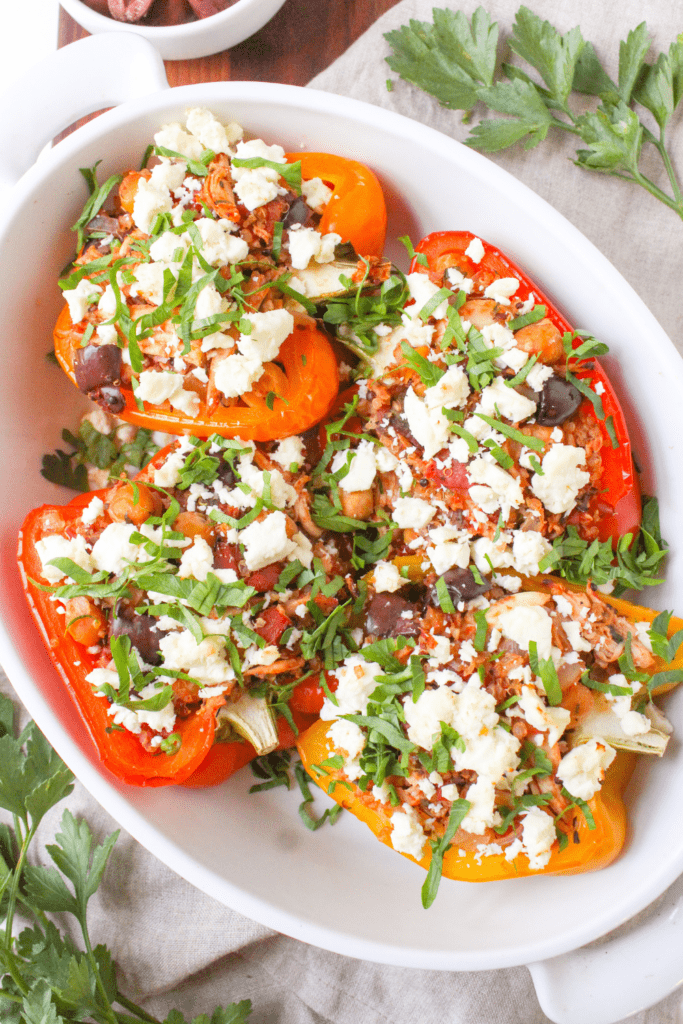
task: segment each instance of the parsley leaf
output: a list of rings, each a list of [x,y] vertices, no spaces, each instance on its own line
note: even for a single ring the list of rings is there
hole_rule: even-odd
[[[435,97],[446,108],[470,111],[479,103],[506,117],[484,117],[474,127],[465,143],[490,154],[521,142],[527,150],[539,145],[553,128],[577,136],[576,165],[624,179],[639,185],[683,218],[683,195],[665,141],[665,131],[683,95],[683,40],[680,36],[650,64],[646,60],[651,40],[644,22],[635,27],[620,44],[618,82],[614,83],[606,73],[592,43],[584,39],[578,26],[562,33],[523,5],[518,10],[509,43],[511,49],[531,70],[503,62],[500,76],[494,80],[497,63],[498,27],[480,6],[469,21],[461,11],[434,8],[433,24],[415,20],[385,35],[393,51],[387,59],[388,65],[404,79]],[[642,154],[645,143],[657,152],[672,188],[668,192],[645,173],[651,158]],[[653,115],[659,130],[659,138],[640,119],[637,104]],[[596,109],[587,109],[585,100],[577,107],[569,103],[575,94],[599,98]]]

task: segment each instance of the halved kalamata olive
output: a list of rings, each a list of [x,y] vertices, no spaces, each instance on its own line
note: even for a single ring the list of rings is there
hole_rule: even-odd
[[[117,345],[106,344],[101,346],[90,345],[77,349],[74,356],[74,371],[76,383],[80,390],[86,393],[106,385],[114,385],[120,383],[122,367],[122,354]]]
[[[282,222],[284,229],[288,230],[295,226],[311,226],[314,220],[313,215],[313,211],[302,197],[296,197],[284,217]]]
[[[125,408],[125,399],[121,391],[118,387],[106,386],[88,392],[88,397],[97,404],[105,411],[113,415],[119,415]]]
[[[226,487],[231,489],[235,487],[236,481],[235,474],[230,463],[225,460],[221,459],[219,463],[218,472],[218,477]]]
[[[112,235],[116,237],[122,238],[123,236],[118,218],[109,216],[105,214],[100,213],[89,222],[86,227],[86,233],[91,236],[93,232],[101,232],[107,235]]]
[[[469,568],[454,567],[442,575],[446,588],[454,606],[463,601],[469,601],[488,592],[491,587],[491,581],[484,578],[481,584],[477,582],[473,573]],[[434,607],[441,607],[435,585],[428,591],[428,600]]]
[[[110,635],[117,637],[127,635],[130,639],[131,645],[136,648],[140,656],[147,665],[157,666],[162,662],[159,643],[160,635],[155,631],[156,619],[148,614],[137,614],[133,608],[118,601],[111,627]]]
[[[396,594],[381,593],[375,595],[369,603],[366,623],[368,632],[380,637],[414,636],[418,636],[420,632],[420,616],[417,606]]]
[[[572,382],[557,376],[552,376],[544,383],[538,404],[536,417],[538,424],[546,426],[555,426],[561,424],[576,412],[580,405],[583,397],[581,393]]]

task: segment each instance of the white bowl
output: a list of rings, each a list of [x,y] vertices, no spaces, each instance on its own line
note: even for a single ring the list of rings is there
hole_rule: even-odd
[[[73,19],[90,33],[130,31],[141,36],[153,44],[164,60],[178,60],[198,58],[226,50],[245,40],[262,28],[277,13],[285,0],[238,0],[225,10],[208,18],[175,26],[147,26],[140,24],[119,22],[99,13],[80,0],[60,0],[63,7]]]
[[[570,320],[609,343],[613,353],[606,362],[623,397],[647,487],[658,486],[664,533],[672,542],[668,582],[653,598],[659,606],[683,608],[682,546],[676,531],[679,508],[683,507],[683,377],[680,356],[638,296],[590,242],[541,199],[487,159],[426,127],[389,112],[326,93],[261,83],[212,83],[164,91],[108,111],[67,138],[17,184],[0,224],[0,307],[3,312],[3,345],[0,351],[0,426],[4,456],[0,463],[0,572],[0,658],[29,712],[87,788],[126,829],[159,858],[198,887],[247,916],[294,937],[346,955],[410,967],[461,970],[495,968],[537,961],[573,950],[622,923],[657,897],[683,871],[683,833],[679,826],[683,752],[676,739],[662,761],[642,760],[628,793],[630,833],[623,856],[603,872],[567,877],[532,877],[484,885],[444,882],[435,905],[426,913],[419,904],[423,871],[380,844],[351,816],[310,835],[296,815],[297,795],[277,791],[249,797],[249,770],[215,790],[140,790],[116,782],[101,769],[84,729],[40,643],[26,606],[15,567],[16,533],[26,513],[36,505],[70,497],[39,476],[40,456],[60,444],[60,428],[77,423],[78,395],[66,378],[45,360],[60,299],[55,279],[73,251],[72,225],[86,197],[79,169],[101,160],[100,178],[137,162],[159,124],[182,118],[188,106],[205,105],[222,118],[238,118],[251,132],[289,148],[329,150],[364,161],[379,173],[388,202],[390,239],[406,233],[416,240],[429,231],[452,227],[472,230],[509,252],[554,299]],[[680,736],[683,730],[683,692],[670,695],[666,706]]]

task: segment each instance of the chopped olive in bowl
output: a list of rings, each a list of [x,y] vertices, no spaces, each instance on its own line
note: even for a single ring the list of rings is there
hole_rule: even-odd
[[[124,28],[142,36],[151,42],[165,60],[178,60],[198,58],[230,48],[252,35],[265,25],[281,7],[285,0],[110,0],[64,0],[62,5],[69,15],[91,34],[120,31]]]

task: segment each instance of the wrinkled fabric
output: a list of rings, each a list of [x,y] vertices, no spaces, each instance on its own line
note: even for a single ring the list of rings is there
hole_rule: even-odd
[[[91,903],[92,939],[108,944],[119,967],[122,990],[161,1019],[174,1006],[190,1018],[224,1003],[249,998],[254,1004],[252,1024],[533,1024],[547,1024],[526,967],[476,973],[425,972],[367,963],[320,950],[275,933],[222,906],[173,873],[126,834],[121,833],[103,884]],[[573,166],[574,137],[552,135],[536,149],[526,153],[518,147],[491,157],[557,208],[601,250],[634,287],[683,353],[683,306],[679,299],[682,222],[669,210],[635,186]],[[415,19],[431,20],[432,0],[401,0],[329,68],[310,83],[313,87],[361,99],[414,118],[463,142],[468,133],[460,114],[440,107],[437,101],[397,78],[382,59],[390,52],[382,33]],[[545,0],[532,6],[563,31],[579,23],[585,37],[593,41],[611,76],[616,76],[619,41],[645,17],[658,49],[665,49],[683,26],[683,1]],[[46,818],[33,857],[48,863],[43,847],[57,831],[64,805],[87,820],[99,840],[118,826],[78,783],[72,796]],[[655,1007],[628,1018],[632,1024],[678,1024],[680,996],[673,994]],[[515,0],[489,0],[485,5],[507,36],[519,3]],[[674,161],[683,174],[683,112],[679,111],[667,132]],[[475,0],[463,0],[458,5],[469,16],[478,4]],[[4,676],[0,678],[2,692],[13,693]],[[387,91],[386,78],[394,80],[393,91]]]

